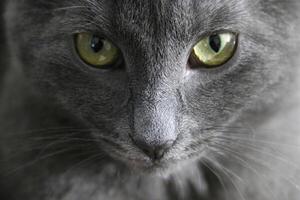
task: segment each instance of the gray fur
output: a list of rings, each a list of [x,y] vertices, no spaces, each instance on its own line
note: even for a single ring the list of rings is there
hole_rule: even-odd
[[[2,160],[0,190],[7,199],[49,200],[110,199],[200,199],[213,200],[217,199],[240,200],[296,200],[300,199],[299,154],[300,137],[299,133],[298,76],[298,18],[299,6],[297,0],[175,0],[134,1],[130,0],[26,0],[22,1],[8,0],[5,17],[10,56],[9,70],[5,75],[0,107],[1,126],[0,155]],[[188,69],[187,62],[190,51],[195,43],[208,34],[221,30],[231,30],[239,33],[239,44],[236,55],[223,66],[214,70]],[[122,51],[126,64],[122,69],[108,70],[97,70],[85,65],[77,56],[73,44],[73,34],[84,31],[96,32],[113,41]],[[147,145],[158,145],[170,141],[175,142],[159,162],[153,162],[131,139],[142,141]]]

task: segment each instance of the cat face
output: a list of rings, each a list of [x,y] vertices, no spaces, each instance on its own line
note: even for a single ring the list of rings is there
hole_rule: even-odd
[[[201,0],[175,1],[87,0],[57,1],[35,0],[15,1],[9,1],[7,16],[7,23],[12,51],[17,57],[28,80],[36,92],[55,99],[56,103],[78,118],[83,124],[91,129],[91,137],[97,140],[100,148],[116,159],[132,165],[147,169],[166,167],[172,164],[199,157],[208,151],[205,144],[214,133],[222,134],[221,128],[234,123],[236,119],[256,107],[273,100],[278,92],[278,85],[289,76],[291,65],[289,60],[284,60],[283,56],[289,51],[288,25],[284,23],[289,16],[283,14],[277,15],[278,11],[284,6],[287,11],[294,5],[275,0],[262,1],[238,0]],[[234,34],[236,44],[232,54],[225,62],[216,67],[192,67],[190,61],[194,46],[204,39],[221,33]],[[100,49],[106,40],[115,48],[120,60],[117,67],[108,66],[104,68],[92,66],[83,59],[76,42],[76,36],[82,32],[102,41]],[[272,3],[272,7],[266,6]]]

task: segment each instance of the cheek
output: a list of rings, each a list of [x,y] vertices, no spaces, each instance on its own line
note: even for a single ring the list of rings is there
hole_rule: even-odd
[[[244,70],[240,70],[222,77],[222,78],[212,81],[206,84],[200,85],[202,84],[186,86],[184,94],[185,98],[185,105],[187,110],[189,110],[190,115],[205,126],[205,124],[210,125],[218,124],[222,123],[226,123],[237,117],[242,111],[247,109],[256,103],[259,98],[258,97],[263,93],[263,89],[267,86],[259,79],[255,78],[255,73],[248,71]]]
[[[38,89],[36,90],[45,97],[53,99],[65,109],[70,111],[75,115],[85,119],[91,120],[96,122],[101,119],[109,118],[114,118],[119,113],[123,113],[125,108],[127,107],[127,103],[130,96],[125,77],[121,77],[116,74],[108,75],[96,72],[91,73],[89,72],[83,72],[79,70],[70,70],[62,66],[54,65],[56,66],[44,66],[45,70],[40,70],[33,78],[33,85]]]
[[[104,118],[114,119],[117,114],[121,115],[125,107],[127,107],[127,102],[129,98],[128,92],[124,89],[124,90],[112,88],[102,87],[98,85],[88,86],[90,85],[84,85],[84,88],[80,87],[74,88],[67,90],[65,89],[60,92],[58,98],[66,100],[63,105],[70,108],[84,117],[88,119],[93,121],[97,121]]]

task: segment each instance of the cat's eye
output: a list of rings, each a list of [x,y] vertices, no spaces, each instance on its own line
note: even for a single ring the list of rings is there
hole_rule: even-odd
[[[89,65],[97,68],[104,69],[111,68],[115,66],[120,63],[121,59],[121,55],[120,51],[113,43],[106,39],[102,37],[100,37],[91,33],[80,33],[75,35],[75,44],[77,51],[77,52],[82,60]]]
[[[220,66],[224,64],[230,60],[233,56],[235,53],[237,45],[238,35],[234,33],[226,32],[227,33],[223,33],[213,34],[211,35],[206,37],[200,41],[194,46],[191,54],[189,59],[189,63],[190,67],[195,68],[215,68]]]

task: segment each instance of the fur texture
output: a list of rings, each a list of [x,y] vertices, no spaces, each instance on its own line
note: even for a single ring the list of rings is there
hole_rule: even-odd
[[[0,190],[5,199],[51,200],[108,199],[164,199],[293,200],[300,199],[299,154],[300,137],[299,130],[299,86],[298,20],[299,4],[297,0],[175,0],[134,1],[130,0],[26,0],[22,1],[8,0],[6,7],[5,21],[10,55],[9,71],[5,74],[0,106],[1,148],[1,174]],[[222,30],[239,32],[239,42],[236,54],[228,63],[214,70],[188,69],[187,62],[190,52],[195,43],[207,35]],[[73,38],[75,33],[88,31],[102,35],[114,42],[121,49],[126,65],[116,70],[97,70],[85,65],[78,57],[74,49]],[[133,143],[131,138],[139,138],[150,144],[158,145],[162,142],[176,139],[175,143],[159,162],[153,162]]]

